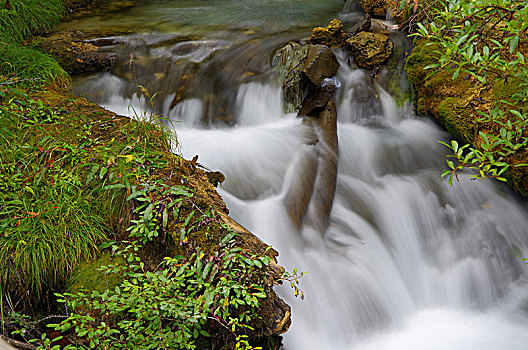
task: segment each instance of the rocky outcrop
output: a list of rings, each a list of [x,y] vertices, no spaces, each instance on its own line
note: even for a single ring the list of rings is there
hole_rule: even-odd
[[[346,42],[351,51],[356,62],[360,67],[370,69],[374,68],[383,64],[387,61],[392,54],[394,46],[390,38],[385,35],[381,34],[365,32],[360,32]]]
[[[76,31],[63,31],[54,34],[46,38],[42,37],[35,37],[31,39],[30,45],[39,49],[49,54],[54,57],[65,71],[72,75],[84,73],[98,72],[107,71],[111,69],[115,59],[112,55],[99,51],[98,47],[91,43],[81,39],[83,33]]]
[[[312,36],[308,39],[307,43],[315,45],[324,45],[331,48],[336,48],[344,46],[345,42],[349,37],[343,30],[343,24],[338,19],[333,19],[327,27],[317,27],[313,29]]]

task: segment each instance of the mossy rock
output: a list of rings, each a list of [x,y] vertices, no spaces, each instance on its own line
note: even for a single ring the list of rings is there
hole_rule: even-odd
[[[361,32],[346,41],[347,46],[349,47],[358,65],[363,68],[372,69],[385,63],[393,53],[394,45],[389,37],[383,34],[365,32]]]
[[[455,138],[462,140],[465,142],[472,142],[474,138],[474,126],[472,121],[464,117],[464,109],[461,105],[463,100],[453,97],[448,97],[438,105],[438,114],[443,125]]]
[[[499,101],[511,101],[511,97],[519,88],[521,81],[510,79],[506,81],[500,79],[483,84],[476,81],[469,75],[459,75],[456,80],[452,79],[453,73],[450,68],[440,71],[424,68],[438,61],[437,45],[429,43],[424,39],[419,39],[414,42],[414,48],[412,54],[408,57],[405,67],[406,72],[413,91],[413,100],[417,113],[424,116],[430,116],[438,120],[453,137],[465,143],[473,144],[473,147],[479,148],[481,140],[478,136],[480,131],[489,134],[498,134],[500,130],[499,124],[483,121],[481,113],[487,113]],[[505,161],[511,166],[505,176],[513,189],[523,195],[528,195],[528,167],[521,166],[517,167],[515,165],[528,163],[528,151],[520,150],[513,155],[506,157]],[[523,136],[528,137],[528,132]]]
[[[364,12],[368,13],[371,15],[381,17],[386,16],[388,10],[389,2],[388,0],[360,0],[359,2]]]
[[[75,31],[63,31],[54,34],[48,38],[40,37],[35,37],[30,40],[29,45],[38,49],[54,57],[63,69],[70,74],[76,74],[107,71],[112,68],[115,58],[108,53],[100,52],[97,46],[82,40],[82,33]]]
[[[312,36],[308,39],[307,43],[314,45],[323,45],[332,48],[338,48],[344,46],[346,41],[349,37],[343,30],[343,24],[337,19],[333,19],[327,27],[316,27],[313,29]]]

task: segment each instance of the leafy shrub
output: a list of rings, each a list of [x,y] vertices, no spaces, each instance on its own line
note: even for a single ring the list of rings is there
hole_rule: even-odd
[[[88,291],[62,295],[60,299],[73,311],[70,317],[59,324],[54,325],[56,329],[62,332],[74,330],[78,340],[77,344],[67,347],[67,349],[152,349],[165,348],[195,349],[198,337],[211,337],[206,326],[211,322],[217,322],[234,333],[244,328],[250,328],[249,324],[256,315],[256,308],[259,304],[259,300],[266,297],[263,286],[257,283],[255,265],[267,265],[271,258],[264,256],[249,256],[240,249],[235,247],[234,233],[230,232],[223,243],[213,255],[207,256],[199,250],[188,257],[179,256],[166,259],[152,271],[148,270],[137,253],[141,247],[136,243],[131,243],[125,246],[113,245],[116,263],[102,268],[107,273],[120,275],[124,281],[113,290],[108,290],[102,293]]]

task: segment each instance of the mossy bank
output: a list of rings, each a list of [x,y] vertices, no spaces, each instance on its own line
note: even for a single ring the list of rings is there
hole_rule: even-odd
[[[128,347],[136,340],[126,330],[136,310],[111,307],[105,309],[78,307],[66,309],[57,300],[56,293],[73,292],[81,300],[99,300],[95,293],[123,297],[119,288],[132,275],[115,267],[102,273],[99,267],[126,262],[128,244],[135,246],[134,259],[141,260],[142,275],[133,275],[156,287],[161,280],[181,281],[186,288],[171,291],[174,295],[161,303],[158,318],[164,325],[162,335],[182,336],[180,343],[188,347],[213,348],[259,345],[275,347],[290,324],[290,308],[271,289],[285,276],[276,259],[278,253],[231,219],[225,204],[214,187],[225,179],[221,173],[206,170],[194,160],[185,160],[177,153],[178,143],[171,125],[156,116],[138,111],[136,119],[119,116],[67,91],[69,76],[53,58],[39,50],[40,45],[25,46],[24,41],[32,35],[45,33],[63,15],[68,4],[57,1],[42,1],[29,4],[18,0],[0,1],[2,16],[2,52],[26,52],[31,59],[18,59],[16,54],[3,55],[0,73],[0,272],[2,335],[16,344],[31,347],[30,340],[46,348],[56,345],[93,349],[92,342],[104,339],[97,331],[109,325],[111,340]],[[183,299],[196,321],[182,323],[171,313],[164,313],[167,303]],[[135,323],[137,339],[153,324],[142,320]],[[57,330],[43,337],[49,323],[60,324]],[[139,348],[166,340],[146,338]],[[22,31],[18,37],[9,34],[5,28]],[[88,315],[73,326],[72,317]],[[89,325],[91,331],[79,332],[81,324]],[[156,305],[153,300],[145,299],[142,305]],[[181,273],[168,274],[177,267]],[[20,27],[5,27],[6,22]],[[72,74],[77,71],[65,66]]]
[[[471,16],[466,16],[476,23],[471,26],[468,20],[464,26],[457,25],[462,20],[457,17],[457,11],[439,1],[434,9],[417,7],[412,24],[416,31],[413,50],[407,60],[405,69],[413,91],[414,106],[419,115],[432,117],[440,122],[457,140],[470,145],[471,152],[469,163],[461,151],[453,156],[460,166],[453,165],[451,174],[464,167],[477,169],[477,178],[495,177],[506,180],[513,189],[524,196],[528,196],[528,153],[526,146],[528,135],[526,129],[526,70],[525,58],[528,54],[526,33],[515,34],[515,26],[526,22],[526,17],[518,12],[526,11],[526,7],[510,4],[487,11],[478,11],[481,7],[485,9],[488,3],[465,5]],[[501,11],[508,11],[511,21],[506,23]],[[505,169],[501,176],[495,169]],[[447,31],[451,31],[449,35],[443,35]],[[470,158],[475,155],[480,158]]]

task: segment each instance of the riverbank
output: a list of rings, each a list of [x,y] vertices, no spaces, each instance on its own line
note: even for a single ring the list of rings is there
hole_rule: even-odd
[[[277,252],[228,217],[228,210],[215,188],[224,178],[221,173],[208,170],[194,159],[189,161],[171,151],[178,148],[178,140],[162,119],[144,109],[136,111],[136,119],[119,116],[66,91],[69,78],[60,68],[42,75],[40,63],[30,70],[33,61],[13,60],[11,56],[3,56],[0,86],[1,173],[0,224],[3,234],[0,238],[2,329],[4,335],[33,347],[29,339],[41,339],[36,344],[50,342],[75,344],[82,347],[85,342],[122,341],[132,347],[156,321],[165,323],[163,341],[216,348],[229,344],[249,342],[273,348],[290,324],[290,309],[271,289],[283,276],[283,269],[276,264]],[[53,8],[60,14],[65,8],[56,2],[47,2],[21,13],[23,3],[11,1],[3,19],[29,23],[21,38],[3,42],[7,50],[35,52],[51,65],[59,67],[50,57],[24,46],[22,41],[30,33],[41,32],[57,21],[55,17],[37,31],[26,16],[36,19],[40,16],[54,15]],[[138,293],[127,295],[120,293],[136,283],[130,279],[134,270],[134,279],[168,297],[162,300]],[[97,270],[113,261],[129,260],[128,242],[134,242],[133,261],[142,261],[123,270],[115,266],[102,273]],[[143,320],[136,308],[138,300],[143,307],[160,307],[156,317]],[[99,308],[94,306],[108,296],[123,299],[120,307]],[[66,297],[71,314],[67,314],[63,304],[57,303],[55,293],[69,293]],[[49,323],[59,324],[58,333],[42,338]],[[113,335],[107,339],[97,334],[107,326]],[[126,324],[135,320],[136,327],[133,334]],[[49,9],[49,13],[33,14],[43,8]],[[176,315],[183,311],[191,313],[184,318]],[[165,290],[170,285],[185,288]],[[86,301],[85,307],[72,306]],[[83,325],[89,328],[82,334]]]

